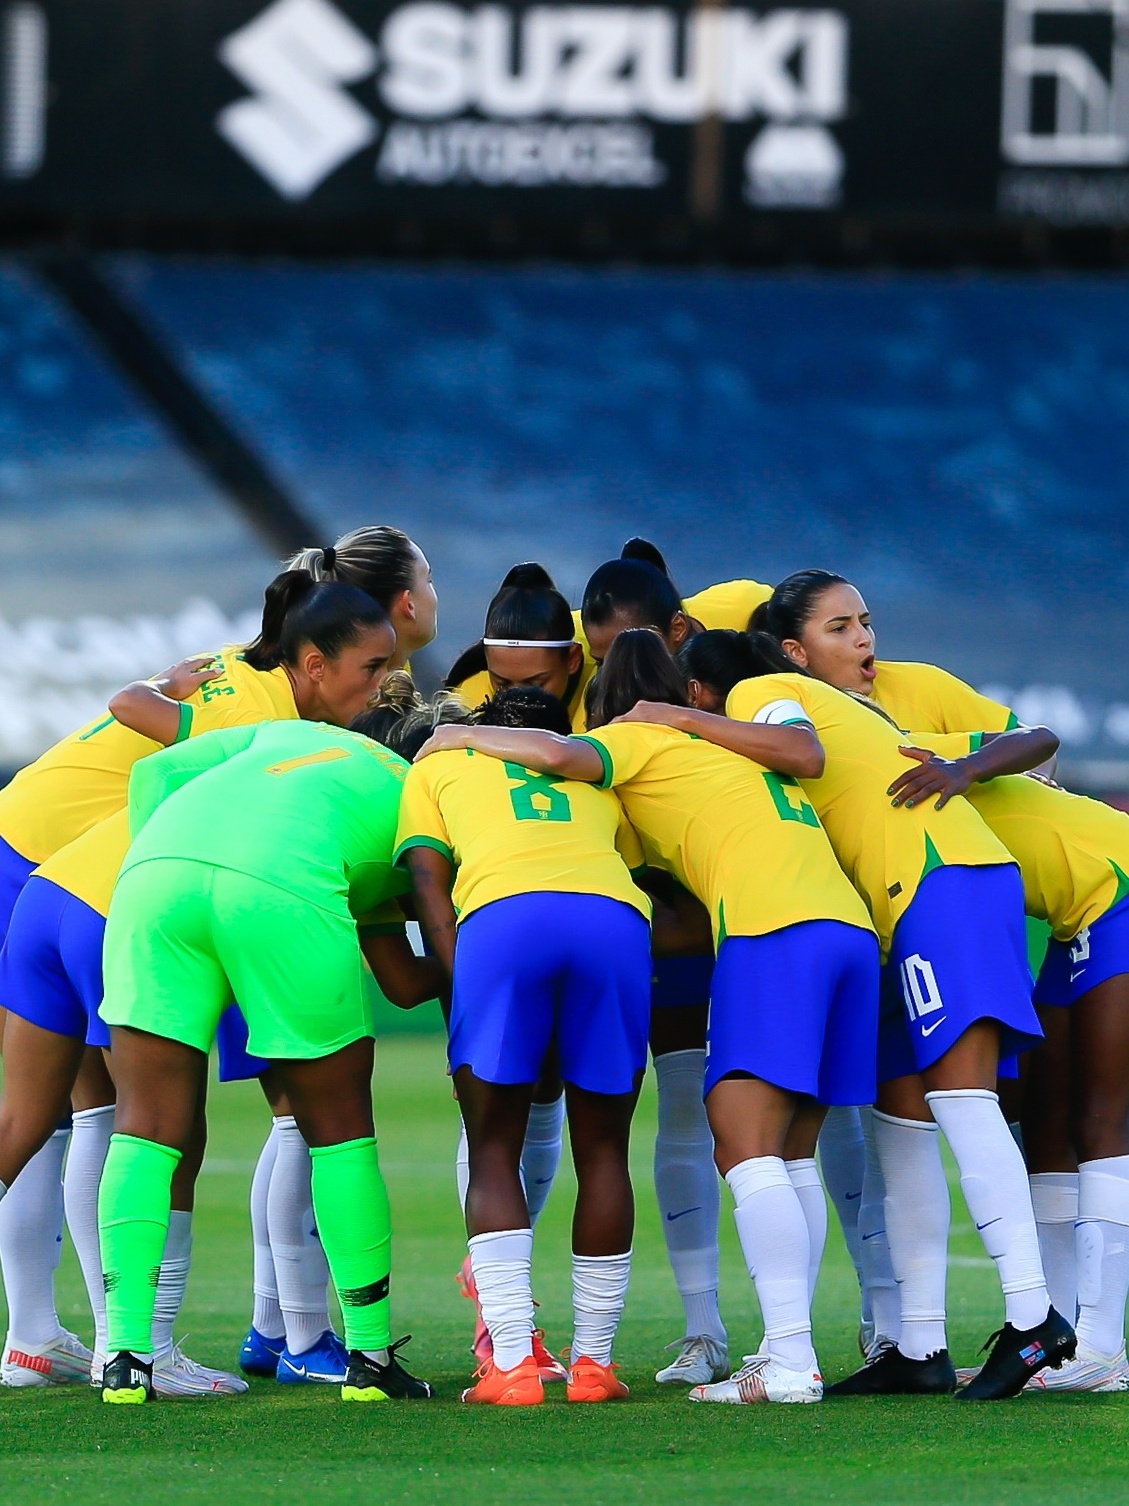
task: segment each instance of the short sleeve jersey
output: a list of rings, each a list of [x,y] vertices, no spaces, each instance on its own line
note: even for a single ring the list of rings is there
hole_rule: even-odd
[[[739,579],[720,583],[684,599],[683,605],[688,616],[702,623],[705,630],[729,629],[746,632],[753,611],[772,596],[773,587],[756,581]]]
[[[575,689],[567,705],[570,720],[573,730],[582,731],[586,723],[585,694],[588,683],[595,673],[596,667],[589,654],[586,641],[580,638],[585,654],[584,664]],[[495,692],[488,671],[484,670],[472,675],[451,689],[472,709],[493,696]]]
[[[136,762],[162,746],[136,733],[107,715],[63,739],[20,773],[0,793],[0,837],[25,858],[38,864],[126,805],[129,775]],[[223,674],[202,686],[182,705],[179,741],[205,731],[275,719],[296,719],[298,715],[290,683],[284,669],[260,672],[246,664],[241,646],[222,651]]]
[[[395,754],[365,737],[324,724],[298,720],[266,722],[250,728],[219,731],[198,739],[194,747],[173,747],[151,755],[135,774],[130,796],[132,825],[138,828],[139,777],[150,791],[157,785],[157,803],[137,833],[122,869],[123,873],[149,861],[173,856],[247,874],[337,913],[345,906],[355,918],[365,918],[409,886],[392,861],[401,791],[409,766]],[[178,787],[178,771],[189,758],[200,771]],[[165,780],[170,793],[160,799],[160,781]]]
[[[412,848],[431,847],[446,856],[456,868],[452,898],[460,919],[497,900],[536,891],[600,895],[629,904],[650,920],[650,900],[633,882],[629,869],[642,866],[642,852],[616,796],[587,784],[555,778],[464,749],[431,755],[413,766],[405,784],[396,843],[397,860]]]
[[[614,788],[642,842],[649,865],[666,869],[710,910],[716,946],[728,935],[756,936],[814,919],[831,919],[872,930],[866,909],[844,875],[814,809],[793,780],[765,770],[738,755],[673,729],[639,723],[618,723],[584,735],[602,756],[605,787]]]
[[[115,883],[130,846],[130,826],[128,808],[122,809],[90,829],[55,853],[36,869],[33,875],[47,879],[85,903],[103,917],[107,916]]]
[[[1021,866],[1027,913],[1048,923],[1057,940],[1069,941],[1129,895],[1129,815],[1101,802],[1061,790],[1022,775],[1008,775],[973,784],[964,796]],[[948,735],[912,734],[909,741],[948,757],[962,757],[980,746],[980,733]]]
[[[930,663],[877,661],[873,699],[902,729],[943,733],[1009,730],[1019,725],[1018,719],[1009,708],[981,694],[952,674]]]
[[[743,681],[729,694],[727,715],[750,723],[770,719],[765,714],[784,697],[802,705],[826,749],[825,773],[817,780],[801,780],[802,789],[821,819],[842,866],[869,907],[884,951],[889,948],[895,925],[913,899],[926,874],[944,865],[980,866],[1012,862],[1012,857],[966,801],[958,797],[938,812],[931,801],[911,809],[893,807],[887,789],[908,764],[899,749],[905,739],[885,718],[842,692],[803,675],[786,673]]]

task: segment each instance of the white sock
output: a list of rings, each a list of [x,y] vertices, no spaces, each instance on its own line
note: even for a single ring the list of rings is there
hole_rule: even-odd
[[[809,1268],[808,1281],[809,1305],[814,1299],[828,1232],[828,1213],[826,1196],[815,1158],[789,1160],[784,1163],[791,1182],[798,1196],[808,1229],[809,1245]]]
[[[331,1325],[328,1308],[328,1264],[316,1231],[311,1194],[311,1162],[309,1149],[292,1116],[280,1116],[275,1119],[277,1150],[267,1198],[267,1219],[279,1304],[285,1329],[287,1348],[293,1354],[301,1354],[313,1347]]]
[[[533,1237],[531,1229],[516,1229],[473,1236],[467,1241],[483,1319],[492,1339],[494,1363],[503,1371],[514,1368],[531,1354],[534,1307],[531,1286],[531,1268]]]
[[[687,1336],[706,1335],[725,1345],[728,1337],[718,1307],[720,1189],[714,1158],[714,1144],[703,1101],[705,1050],[693,1049],[662,1054],[654,1059],[658,1091],[658,1127],[654,1155],[654,1181],[670,1263],[685,1312]]]
[[[94,1319],[94,1351],[105,1355],[107,1338],[105,1299],[98,1230],[98,1190],[114,1126],[115,1106],[111,1104],[73,1113],[71,1141],[63,1178],[63,1190],[66,1221],[79,1261]]]
[[[731,1169],[726,1178],[736,1202],[734,1215],[742,1251],[761,1306],[765,1329],[763,1350],[791,1369],[802,1370],[815,1367],[808,1290],[810,1255],[808,1228],[800,1202],[781,1157],[748,1158]]]
[[[154,1354],[160,1360],[173,1348],[175,1324],[184,1300],[191,1260],[192,1244],[192,1212],[172,1209],[158,1281],[152,1328]]]
[[[469,1148],[465,1125],[460,1118],[460,1134],[456,1153],[455,1168],[457,1192],[461,1208],[465,1217],[466,1204],[470,1178],[469,1157]]]
[[[573,1359],[584,1357],[604,1366],[610,1364],[613,1344],[624,1307],[630,1275],[632,1254],[630,1250],[622,1254],[596,1257],[572,1255],[574,1319],[574,1330],[571,1352]]]
[[[562,1154],[565,1102],[563,1092],[558,1099],[550,1103],[532,1103],[530,1110],[520,1167],[532,1227],[536,1227],[537,1220],[549,1197]]]
[[[64,1214],[61,1176],[70,1129],[56,1131],[41,1150],[22,1169],[0,1205],[0,1260],[8,1306],[8,1340],[27,1350],[52,1343],[63,1330],[57,1314],[54,1297],[54,1277],[61,1255]]]
[[[898,1342],[901,1330],[901,1296],[893,1271],[886,1225],[886,1188],[876,1144],[875,1109],[863,1106],[859,1111],[866,1148],[866,1161],[859,1217],[863,1317],[873,1323],[875,1340],[885,1338]]]
[[[926,1100],[948,1142],[960,1172],[962,1193],[988,1253],[996,1265],[1004,1295],[1006,1321],[1021,1332],[1045,1322],[1050,1304],[1040,1254],[1025,1164],[999,1107],[996,1093],[984,1090],[960,1089],[926,1093]]]
[[[900,1118],[872,1111],[876,1150],[885,1186],[885,1218],[891,1263],[900,1294],[899,1348],[907,1358],[921,1360],[946,1347],[946,1285],[950,1200],[942,1161],[939,1130],[935,1123]]]
[[[1078,1276],[1075,1227],[1079,1206],[1079,1173],[1074,1172],[1031,1173],[1029,1182],[1040,1250],[1051,1303],[1068,1321],[1073,1322],[1077,1313]]]
[[[863,1278],[860,1221],[863,1188],[866,1166],[866,1146],[859,1109],[854,1107],[830,1107],[819,1135],[818,1155],[826,1190],[835,1208],[848,1252],[858,1278],[863,1299],[863,1321],[873,1318],[867,1306],[867,1292]]]
[[[267,1201],[271,1176],[275,1163],[278,1145],[275,1120],[265,1141],[255,1168],[250,1191],[250,1211],[253,1246],[253,1310],[252,1325],[264,1337],[277,1340],[283,1337],[284,1325],[279,1305],[273,1256],[271,1252],[267,1214]]]
[[[1117,1355],[1124,1347],[1126,1302],[1129,1291],[1129,1155],[1083,1162],[1079,1169],[1079,1221],[1077,1227],[1079,1313],[1077,1331],[1080,1346],[1107,1356]]]

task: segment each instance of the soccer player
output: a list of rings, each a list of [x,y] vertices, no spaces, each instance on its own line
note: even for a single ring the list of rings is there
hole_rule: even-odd
[[[735,1195],[737,1229],[765,1319],[765,1345],[728,1380],[690,1389],[695,1402],[818,1402],[823,1390],[811,1338],[810,1299],[826,1229],[826,1212],[811,1158],[822,1112],[813,1101],[850,1103],[873,1090],[878,976],[878,947],[865,907],[844,876],[812,808],[796,796],[794,783],[671,728],[607,723],[645,696],[666,702],[673,717],[686,705],[683,681],[658,635],[648,630],[626,630],[610,646],[592,710],[593,730],[580,738],[479,726],[440,729],[428,748],[467,748],[540,771],[548,778],[583,780],[615,789],[651,863],[670,872],[708,907],[718,948],[711,1013],[707,1103],[718,1165]],[[783,725],[758,728],[767,761],[809,775],[822,766],[822,750],[810,727]]]
[[[879,1107],[883,1114],[921,1123],[929,1112],[947,1138],[960,1170],[966,1199],[1001,1279],[1006,1321],[979,1376],[960,1393],[965,1400],[989,1400],[1017,1394],[1034,1374],[1073,1355],[1076,1341],[1071,1324],[1050,1306],[1022,1158],[999,1109],[995,1088],[999,1057],[1032,1045],[1041,1033],[1030,1000],[1020,875],[1009,854],[965,801],[953,800],[939,811],[917,802],[900,811],[888,791],[904,770],[900,732],[883,716],[803,673],[774,672],[792,663],[776,641],[761,633],[757,638],[766,675],[736,685],[727,699],[728,719],[694,711],[680,714],[680,725],[755,758],[761,741],[748,733],[783,695],[800,703],[828,752],[823,777],[801,781],[806,794],[823,820],[840,861],[867,902],[887,958],[879,1063]],[[901,1347],[890,1346],[856,1377],[828,1393],[952,1391],[957,1378],[945,1344],[943,1290],[940,1305],[920,1308],[913,1264],[917,1226],[937,1218],[938,1188],[900,1176],[901,1167],[885,1155],[880,1134],[878,1150],[887,1182],[887,1230],[902,1297]],[[669,720],[669,709],[639,706],[632,718]]]
[[[356,924],[405,889],[391,856],[405,764],[369,739],[321,724],[273,722],[219,733],[142,761],[130,782],[130,818],[135,837],[114,893],[106,928],[104,1018],[110,1026],[120,1102],[99,1196],[99,1225],[106,1284],[109,1358],[103,1377],[103,1400],[139,1404],[152,1394],[153,1267],[166,1236],[171,1179],[186,1143],[218,1020],[236,995],[249,1028],[249,1049],[274,1064],[313,1159],[313,1205],[345,1321],[349,1366],[341,1397],[361,1402],[431,1396],[431,1388],[402,1369],[389,1329],[390,1218],[374,1139],[371,1095],[373,995]],[[414,957],[402,932],[369,940],[365,951],[387,996],[405,1008],[434,996],[439,974],[432,963]],[[392,630],[385,622],[385,656],[392,651]]]
[[[547,1054],[556,1043],[579,1187],[573,1231],[574,1336],[566,1391],[571,1402],[604,1402],[628,1395],[610,1356],[630,1274],[634,1205],[627,1160],[629,1129],[645,1064],[650,972],[650,901],[634,883],[620,848],[639,860],[637,845],[615,796],[507,764],[454,752],[416,764],[406,783],[397,841],[398,859],[410,868],[418,915],[436,953],[453,977],[449,1057],[468,1138],[470,1178],[465,1207],[471,1268],[493,1350],[462,1399],[475,1404],[530,1405],[543,1401],[543,1383],[533,1345],[532,1232],[520,1163],[529,1109]],[[536,688],[505,691],[483,709],[483,720],[570,729],[563,703]],[[437,735],[468,731],[447,725]]]

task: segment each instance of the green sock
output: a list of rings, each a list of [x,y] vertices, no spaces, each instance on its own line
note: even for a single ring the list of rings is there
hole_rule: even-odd
[[[106,1296],[109,1355],[125,1350],[140,1355],[152,1352],[152,1324],[159,1274],[168,1231],[173,1173],[182,1157],[180,1151],[141,1138],[115,1133],[111,1139],[99,1190],[98,1209],[100,1246]]]
[[[318,1230],[342,1310],[347,1349],[376,1350],[387,1347],[390,1341],[390,1288],[391,1217],[387,1191],[380,1169],[375,1138],[369,1137],[332,1146],[311,1148],[313,1207]]]

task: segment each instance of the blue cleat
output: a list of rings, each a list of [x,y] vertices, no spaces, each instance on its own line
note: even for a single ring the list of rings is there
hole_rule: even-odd
[[[279,1361],[284,1351],[285,1341],[283,1337],[271,1338],[265,1336],[252,1326],[242,1344],[239,1360],[240,1369],[247,1375],[271,1378],[275,1377]]]
[[[348,1354],[342,1341],[332,1330],[326,1330],[316,1344],[309,1349],[296,1355],[284,1348],[278,1359],[276,1373],[277,1382],[291,1384],[344,1384],[349,1365]]]

